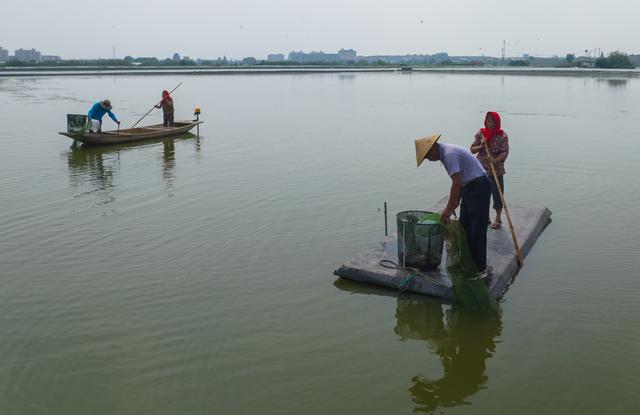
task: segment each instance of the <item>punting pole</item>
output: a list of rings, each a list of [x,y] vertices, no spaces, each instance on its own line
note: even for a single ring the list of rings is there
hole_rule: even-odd
[[[508,222],[510,228],[511,234],[515,248],[517,258],[519,267],[523,267],[523,258],[516,236],[515,232],[503,194],[503,191],[500,185],[493,162],[491,158],[491,154],[489,151],[489,147],[485,141],[485,149],[491,170],[495,181]]]
[[[158,104],[156,104],[131,127],[132,128],[133,128],[147,116]],[[176,89],[182,85],[182,82],[179,84],[173,89],[169,92],[169,94],[173,93]]]

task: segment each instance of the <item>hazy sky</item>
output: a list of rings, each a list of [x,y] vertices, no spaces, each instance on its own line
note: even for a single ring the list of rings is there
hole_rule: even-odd
[[[83,0],[5,0],[1,6],[0,45],[12,52],[18,48],[35,48],[46,54],[60,55],[64,58],[93,57],[111,57],[113,44],[118,58],[126,55],[167,57],[175,52],[195,58],[213,58],[224,55],[234,58],[250,56],[263,59],[269,53],[287,53],[292,50],[336,52],[340,48],[353,48],[361,55],[447,52],[452,55],[500,55],[503,39],[507,41],[507,56],[519,56],[525,53],[542,56],[571,53],[583,54],[585,49],[620,50],[630,53],[640,53],[639,4],[637,0],[542,0],[534,1],[512,0],[324,0],[320,1],[290,0],[192,0],[152,1],[130,0],[89,1]]]

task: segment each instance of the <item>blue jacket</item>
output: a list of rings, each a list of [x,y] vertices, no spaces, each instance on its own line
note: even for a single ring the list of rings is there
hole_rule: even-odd
[[[101,105],[99,100],[91,108],[88,113],[89,119],[93,119],[102,121],[103,116],[107,113],[113,121],[118,122],[116,117],[112,111],[104,109]]]

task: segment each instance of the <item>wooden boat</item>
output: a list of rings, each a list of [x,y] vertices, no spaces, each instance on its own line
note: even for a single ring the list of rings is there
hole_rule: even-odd
[[[161,124],[135,128],[108,131],[104,131],[100,133],[92,132],[60,132],[60,134],[81,142],[92,145],[125,143],[129,142],[154,139],[183,134],[188,132],[193,128],[204,121],[179,121],[174,123],[174,127],[165,127]]]

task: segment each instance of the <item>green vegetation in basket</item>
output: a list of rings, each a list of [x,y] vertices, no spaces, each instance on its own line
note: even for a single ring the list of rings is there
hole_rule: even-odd
[[[75,139],[79,139],[83,137],[84,134],[88,131],[89,131],[89,121],[83,126],[79,129],[75,130],[73,133],[73,135]]]
[[[421,212],[403,212],[402,223],[402,236],[400,237],[404,245],[400,248],[399,257],[402,264],[406,267],[413,267],[424,270],[428,270],[435,269],[439,266],[442,252],[442,230],[438,223],[431,221],[423,221],[419,218],[424,214]]]

